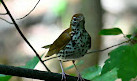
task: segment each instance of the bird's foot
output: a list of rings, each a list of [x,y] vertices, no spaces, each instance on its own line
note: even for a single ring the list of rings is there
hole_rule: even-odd
[[[79,73],[78,76],[78,77],[77,81],[85,81]]]
[[[62,77],[61,81],[66,81],[66,75],[63,71],[62,73]]]

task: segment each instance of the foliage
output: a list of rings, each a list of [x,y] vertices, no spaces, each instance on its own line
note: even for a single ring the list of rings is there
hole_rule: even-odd
[[[107,72],[107,73],[101,75],[93,79],[93,81],[115,81],[117,78],[117,68],[116,68],[112,69],[112,70]]]
[[[122,78],[122,81],[128,81],[132,78],[135,78],[137,74],[137,69],[136,71],[137,67],[137,44],[132,46],[129,45],[121,46],[117,48],[111,52],[110,53],[110,58],[107,60],[106,61],[104,66],[102,70],[102,74],[103,74],[110,71],[114,68],[117,67],[118,69],[118,78]]]
[[[35,68],[35,67],[39,61],[38,57],[35,56],[35,57],[28,61],[25,66],[21,66],[24,68],[28,68],[31,69]]]
[[[39,61],[39,60],[35,55],[35,57],[28,61],[25,66],[22,66],[20,67],[32,69],[35,68],[35,67]],[[4,75],[0,74],[0,81],[9,81],[9,79],[13,76]]]
[[[118,28],[113,28],[109,29],[104,29],[99,32],[100,35],[116,35],[123,34],[122,30]]]
[[[115,81],[117,78],[117,68],[111,69],[113,70],[106,72],[108,73],[102,74],[100,74],[101,72],[102,71],[100,66],[93,66],[91,67],[90,67],[86,69],[82,72],[82,77],[89,80],[94,81]]]
[[[131,34],[129,34],[127,35],[125,36],[130,39],[132,35]]]
[[[93,67],[86,68],[82,73],[82,77],[86,79],[91,80],[96,77],[100,75],[101,69],[101,67],[99,66],[91,66]]]
[[[9,81],[9,80],[11,77],[12,76],[4,75],[0,74],[0,81]]]

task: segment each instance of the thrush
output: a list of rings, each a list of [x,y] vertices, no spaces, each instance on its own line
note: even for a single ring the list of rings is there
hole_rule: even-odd
[[[74,61],[78,58],[83,57],[91,47],[91,38],[87,31],[86,32],[85,25],[85,19],[83,15],[84,14],[77,14],[73,15],[73,16],[70,22],[70,27],[63,32],[53,43],[53,44],[42,47],[45,48],[49,47],[49,50],[45,57],[48,57],[54,55],[52,54],[56,54],[60,61],[61,66],[63,74],[62,77],[65,78],[64,71],[62,67],[62,61],[66,61],[67,60],[72,61],[76,69],[77,70],[76,66],[75,66]],[[82,79],[79,72],[78,73],[78,74],[80,78],[78,79],[82,80]]]

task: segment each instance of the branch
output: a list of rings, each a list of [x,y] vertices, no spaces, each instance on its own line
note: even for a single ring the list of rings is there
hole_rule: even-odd
[[[44,62],[52,59],[57,58],[57,56],[53,57],[52,57],[42,61],[44,61]]]
[[[7,15],[7,13],[0,13],[0,15]]]
[[[43,80],[48,81],[61,81],[62,75],[63,74],[49,72],[36,70],[24,68],[16,67],[12,66],[0,65],[0,74],[8,75],[22,77],[30,78]],[[67,80],[68,81],[75,81],[79,78],[71,76],[67,75],[66,74]],[[88,80],[84,79],[86,80],[84,81],[90,81]]]
[[[132,40],[128,40],[126,41],[125,41],[121,43],[111,46],[101,50],[97,50],[86,53],[87,54],[95,53],[100,52],[107,50],[116,46],[118,46],[122,44],[127,43]]]
[[[11,22],[7,21],[7,20],[0,17],[0,19],[10,24],[14,24]]]
[[[17,20],[23,19],[24,18],[31,14],[31,13],[36,7],[40,1],[41,0],[38,0],[38,1],[31,11],[28,13],[23,17],[16,19]]]
[[[15,27],[21,36],[24,40],[30,47],[34,52],[41,62],[49,72],[51,72],[44,63],[44,61],[42,61],[42,60],[38,53],[37,52],[32,46],[23,34],[20,29],[16,22],[12,16],[6,5],[3,0],[1,0],[1,2],[7,12],[7,13],[11,19],[13,23],[15,26]]]

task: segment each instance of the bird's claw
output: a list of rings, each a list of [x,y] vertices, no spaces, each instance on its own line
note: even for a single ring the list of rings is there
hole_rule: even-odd
[[[78,76],[78,77],[77,81],[85,81],[79,73]]]
[[[61,81],[66,81],[66,75],[63,71],[62,73],[62,77]]]

